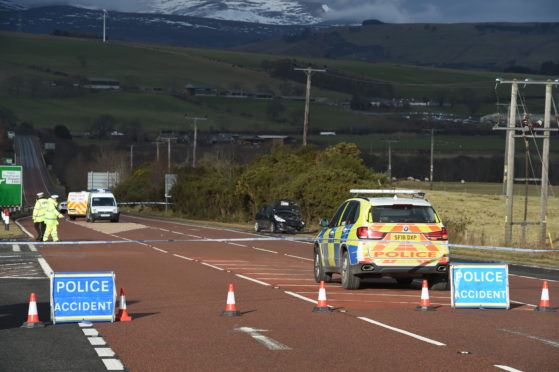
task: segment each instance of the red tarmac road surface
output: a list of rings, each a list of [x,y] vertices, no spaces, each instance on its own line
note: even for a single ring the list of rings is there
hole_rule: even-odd
[[[338,282],[326,285],[328,303],[336,309],[330,313],[312,312],[319,294],[312,270],[312,244],[288,241],[243,241],[239,242],[181,242],[43,246],[40,250],[54,271],[115,271],[117,287],[125,288],[128,312],[135,319],[131,322],[95,323],[95,327],[130,371],[186,371],[190,370],[279,371],[372,370],[494,371],[500,368],[525,371],[559,371],[559,312],[537,312],[532,310],[539,304],[542,280],[510,276],[511,310],[451,309],[449,291],[429,291],[431,303],[438,309],[432,312],[415,311],[421,292],[419,285],[408,289],[399,288],[390,280],[371,280],[360,290],[345,291]],[[252,234],[192,225],[122,216],[121,223],[70,221],[62,221],[59,231],[62,240],[132,240],[227,238],[242,238]],[[229,283],[234,283],[236,306],[244,315],[237,317],[225,317],[220,315],[225,308]],[[559,306],[559,283],[549,281],[551,305]],[[23,225],[32,228],[28,219]]]

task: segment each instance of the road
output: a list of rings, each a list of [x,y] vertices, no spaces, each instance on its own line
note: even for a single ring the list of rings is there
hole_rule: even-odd
[[[250,233],[174,222],[123,216],[121,223],[64,221],[59,229],[62,239],[68,241],[131,241],[123,244],[60,245],[38,246],[39,251],[54,271],[115,271],[118,287],[126,288],[128,313],[135,319],[131,322],[97,323],[93,326],[130,371],[215,370],[221,369],[251,371],[351,369],[409,370],[418,369],[443,370],[492,370],[555,371],[559,365],[559,312],[534,312],[540,298],[542,280],[510,275],[511,310],[451,309],[449,291],[430,291],[431,304],[438,308],[432,312],[415,311],[421,297],[419,283],[408,289],[399,288],[390,280],[371,280],[360,290],[345,291],[339,283],[328,283],[326,289],[328,302],[335,310],[330,313],[312,312],[319,292],[312,275],[312,246],[307,243],[288,241],[207,242],[201,241],[148,243],[137,240],[176,240],[256,237]],[[229,284],[234,284],[236,304],[243,316],[223,317]],[[550,298],[559,300],[559,282],[550,280]],[[31,230],[30,220],[24,220],[22,225]]]

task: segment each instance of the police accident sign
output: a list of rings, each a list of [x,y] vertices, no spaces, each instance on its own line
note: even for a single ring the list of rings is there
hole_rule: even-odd
[[[451,287],[451,297],[452,307],[457,308],[510,308],[508,274],[508,264],[452,264],[450,269]]]
[[[114,272],[59,272],[51,274],[51,318],[53,322],[108,321],[114,321],[116,293]]]

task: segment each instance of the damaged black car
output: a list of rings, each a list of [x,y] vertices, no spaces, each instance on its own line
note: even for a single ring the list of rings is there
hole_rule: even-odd
[[[275,201],[273,204],[267,204],[261,207],[257,213],[255,219],[255,224],[254,228],[256,232],[264,231],[268,231],[273,233],[278,232],[299,232],[303,230],[305,226],[305,224],[302,219],[301,211],[299,206],[295,201],[284,199]]]

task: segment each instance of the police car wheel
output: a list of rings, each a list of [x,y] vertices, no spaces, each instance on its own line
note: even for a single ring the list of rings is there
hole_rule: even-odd
[[[320,254],[318,248],[315,249],[314,258],[314,271],[315,281],[318,283],[322,281],[328,283],[332,282],[332,273],[325,273],[320,258]]]
[[[342,258],[341,277],[342,286],[346,289],[358,289],[360,286],[360,278],[352,274],[350,268],[350,264],[349,255],[347,251],[344,253]]]

